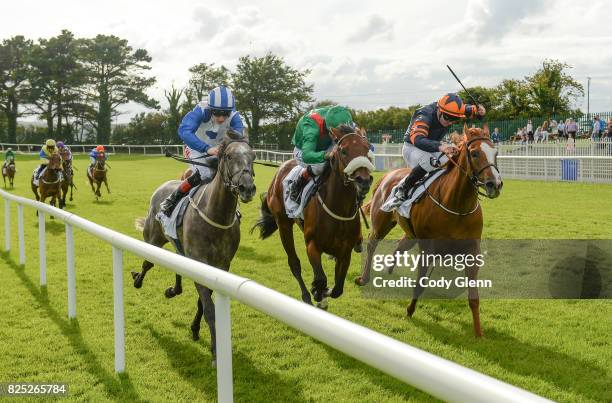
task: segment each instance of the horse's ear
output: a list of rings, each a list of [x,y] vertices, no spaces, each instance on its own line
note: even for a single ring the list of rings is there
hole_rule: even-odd
[[[341,133],[340,132],[337,128],[333,128],[329,131],[331,132],[331,136],[336,140],[340,138]]]
[[[490,130],[487,122],[486,121],[483,125],[483,133],[485,137],[490,137]]]
[[[469,130],[466,122],[465,124],[464,122],[463,133],[466,137],[469,137]]]

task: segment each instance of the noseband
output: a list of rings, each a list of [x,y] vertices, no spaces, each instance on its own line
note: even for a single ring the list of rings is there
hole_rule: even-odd
[[[250,145],[247,141],[241,140],[234,140],[224,144],[222,150],[221,156],[222,164],[222,175],[224,186],[228,188],[235,197],[238,193],[237,191],[240,185],[236,185],[234,179],[239,174],[237,181],[239,183],[241,178],[246,174],[250,174],[254,178],[255,176],[253,168],[253,164],[248,168],[240,169],[234,172],[229,172],[229,163],[230,157],[225,151],[226,147],[233,143],[243,143],[247,145],[251,149],[252,149]]]

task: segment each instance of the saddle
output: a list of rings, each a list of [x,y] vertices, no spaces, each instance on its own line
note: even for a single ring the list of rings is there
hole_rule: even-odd
[[[301,174],[303,167],[299,165],[296,165],[283,180],[283,199],[286,212],[289,218],[302,219],[303,221],[303,211],[306,206],[312,197],[323,183],[324,173],[311,179],[303,188],[301,193],[300,202],[298,203],[290,199],[290,192],[293,181],[296,181]]]
[[[381,207],[381,210],[388,212],[395,210],[402,216],[406,218],[410,218],[410,211],[412,206],[421,200],[426,193],[428,188],[441,176],[448,172],[445,168],[435,170],[428,173],[416,183],[414,187],[410,190],[409,195],[406,200],[399,204],[395,197],[395,188],[401,186],[406,179],[407,178],[402,179],[393,189]]]

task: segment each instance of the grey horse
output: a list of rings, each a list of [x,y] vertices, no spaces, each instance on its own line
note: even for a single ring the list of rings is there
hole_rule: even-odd
[[[237,209],[239,197],[242,202],[250,202],[256,193],[253,168],[255,154],[247,142],[229,131],[220,146],[218,171],[212,182],[199,188],[193,196],[185,213],[182,226],[176,230],[186,256],[229,272],[231,261],[236,253],[240,240],[240,221]],[[179,185],[180,181],[172,180],[161,185],[153,194],[149,211],[144,223],[143,233],[145,242],[161,247],[169,242],[155,216],[159,210],[161,202]],[[211,290],[203,285],[195,284],[199,297],[197,303],[197,312],[191,326],[193,340],[198,340],[202,315],[204,316],[210,330],[213,365],[216,365],[215,311]],[[134,287],[141,288],[146,273],[155,265],[145,259],[140,273],[132,272]],[[170,298],[182,293],[181,277],[177,274],[175,286],[166,290],[166,297]]]

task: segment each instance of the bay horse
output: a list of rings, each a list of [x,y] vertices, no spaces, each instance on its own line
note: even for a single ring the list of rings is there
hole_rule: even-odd
[[[69,200],[73,202],[73,189],[75,186],[73,182],[73,173],[72,160],[66,159],[62,155],[62,163],[64,174],[64,180],[62,183],[62,196],[60,200],[60,206],[66,206],[66,198],[69,190],[70,192],[70,196]]]
[[[87,177],[89,181],[91,187],[96,197],[97,201],[101,196],[100,189],[103,182],[109,194],[111,193],[107,180],[107,170],[104,153],[98,153],[95,164],[91,169],[87,169]],[[94,189],[94,181],[97,187]]]
[[[37,187],[34,183],[34,174],[32,175],[31,182],[31,188],[37,200],[44,203],[47,198],[51,196],[50,205],[56,207],[56,200],[61,200],[61,188],[63,180],[61,158],[59,154],[53,154],[50,158],[44,173],[39,178],[39,183]],[[62,204],[60,203],[59,207],[63,208]]]
[[[217,174],[209,184],[201,186],[192,197],[184,214],[183,225],[176,230],[183,250],[178,252],[188,257],[208,264],[222,270],[229,271],[231,262],[238,248],[240,240],[240,222],[238,209],[238,199],[246,204],[252,200],[256,192],[253,167],[255,153],[244,138],[239,134],[229,130],[219,148],[219,162]],[[178,180],[171,180],[161,185],[153,194],[149,211],[144,223],[143,232],[144,240],[148,243],[160,247],[169,242],[155,216],[159,211],[161,202],[182,182]],[[211,289],[196,283],[195,286],[198,293],[197,311],[191,326],[193,340],[198,340],[202,316],[204,316],[210,330],[213,365],[216,365],[216,347],[215,312]],[[132,272],[134,288],[141,288],[146,274],[155,264],[145,260],[142,264],[142,272]],[[166,297],[171,298],[182,293],[181,276],[176,275],[176,284],[165,291]]]
[[[8,176],[9,184],[11,188],[11,190],[14,186],[14,178],[16,171],[16,167],[14,159],[10,161],[3,167],[2,173],[4,182],[4,187],[6,188],[7,186],[6,179]]]
[[[306,245],[308,258],[314,273],[311,292],[319,308],[327,309],[327,297],[337,298],[342,295],[353,248],[362,243],[361,228],[359,211],[361,202],[369,191],[372,181],[371,171],[375,169],[369,158],[370,145],[365,135],[365,131],[347,126],[341,126],[330,131],[335,144],[329,166],[319,179],[322,183],[304,209],[304,221],[293,219],[287,216],[283,199],[283,180],[298,163],[294,158],[282,164],[273,179],[267,192],[262,195],[260,218],[252,229],[259,228],[261,240],[267,238],[278,229],[282,244],[288,258],[288,264],[300,287],[302,300],[311,305],[313,301],[301,275],[301,265],[295,249],[293,230],[293,226],[296,221],[303,232]],[[327,286],[327,280],[320,257],[324,253],[335,257],[335,283],[331,292]]]
[[[498,152],[491,141],[488,126],[485,122],[483,129],[464,126],[462,141],[459,148],[459,154],[447,164],[447,172],[436,180],[421,199],[411,207],[411,216],[409,220],[395,212],[386,212],[380,209],[394,187],[410,173],[410,168],[393,170],[384,175],[376,185],[371,201],[363,208],[369,210],[372,224],[367,247],[367,258],[361,275],[354,281],[359,285],[366,285],[369,281],[373,255],[378,244],[398,223],[404,232],[404,236],[398,243],[396,251],[409,251],[417,242],[422,251],[433,253],[450,240],[458,240],[465,253],[479,254],[483,223],[483,217],[478,198],[480,189],[484,188],[486,197],[493,199],[499,196],[503,183],[496,164]],[[468,287],[468,300],[473,318],[474,330],[477,337],[482,336],[479,312],[479,297],[477,287]],[[413,291],[413,297],[406,314],[411,318],[416,309],[417,301],[423,290],[418,281]],[[479,267],[475,266],[465,271],[470,280],[477,278]],[[417,278],[425,277],[428,268],[420,265]]]

